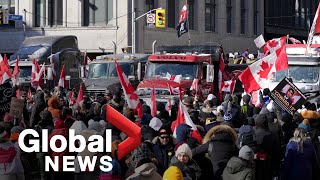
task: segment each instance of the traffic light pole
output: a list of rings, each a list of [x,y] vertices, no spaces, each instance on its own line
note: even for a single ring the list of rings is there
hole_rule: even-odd
[[[158,10],[163,8],[161,8],[153,9],[147,12],[136,18],[135,17],[135,11],[134,4],[134,0],[132,0],[132,54],[135,54],[136,53],[135,46],[135,34],[136,36],[135,27],[135,22],[139,19],[152,12]]]

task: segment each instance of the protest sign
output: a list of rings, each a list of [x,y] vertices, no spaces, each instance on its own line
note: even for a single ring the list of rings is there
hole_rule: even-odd
[[[301,108],[304,103],[305,103],[306,99],[306,98],[302,92],[286,77],[271,91],[270,96],[270,98],[282,109],[288,113],[292,115],[297,111],[297,109]]]
[[[5,114],[5,112],[9,112],[10,108],[11,100],[11,98],[13,94],[13,90],[11,85],[9,81],[6,82],[0,85],[0,114]]]
[[[22,116],[24,104],[24,101],[20,99],[18,99],[14,97],[12,98],[11,99],[10,114],[11,115],[18,118]]]

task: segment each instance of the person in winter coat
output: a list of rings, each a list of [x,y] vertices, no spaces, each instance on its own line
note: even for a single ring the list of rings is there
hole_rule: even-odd
[[[151,162],[151,151],[150,151],[145,143],[142,143],[139,147],[135,149],[133,153],[131,158],[132,160],[132,165],[135,169],[134,170],[134,174],[133,174],[126,179],[128,180],[161,180],[162,178],[162,176],[157,173],[157,168],[154,163]]]
[[[162,129],[159,131],[159,135],[157,140],[153,146],[153,151],[155,156],[158,161],[158,171],[161,176],[164,172],[169,166],[171,159],[174,155],[174,147],[172,138],[168,132],[164,129]]]
[[[170,166],[174,166],[178,167],[181,171],[183,175],[184,179],[191,179],[195,180],[200,178],[201,174],[201,170],[199,166],[197,164],[192,158],[192,152],[188,145],[186,143],[182,143],[178,148],[175,153],[175,156],[171,159],[171,163]]]
[[[256,179],[269,180],[270,179],[274,176],[278,176],[278,172],[281,158],[281,148],[279,143],[280,141],[276,139],[276,136],[271,133],[268,127],[268,122],[266,114],[258,114],[255,119],[255,125],[256,123],[255,132],[256,142],[257,142],[259,149],[255,163],[256,163]]]
[[[143,106],[142,104],[143,117],[142,115],[141,124],[144,125],[148,125],[151,119],[152,119],[151,110],[150,106],[149,106],[145,104]]]
[[[254,163],[253,161],[255,153],[251,150],[249,146],[244,146],[240,149],[239,153],[239,157],[232,157],[228,162],[223,172],[222,179],[225,180],[254,180],[255,178],[254,167]]]
[[[251,104],[250,106],[250,102],[251,98],[250,95],[247,94],[242,97],[243,101],[243,105],[241,106],[241,110],[244,116],[244,118],[251,117],[253,116],[253,108],[254,108]]]
[[[20,154],[21,156],[21,151],[19,146],[18,143],[13,144],[11,141],[9,141],[10,134],[6,132],[4,128],[0,125],[0,179],[3,180],[24,180],[25,178],[24,173],[24,169],[21,161]]]
[[[48,101],[48,111],[50,111],[52,115],[52,116],[54,119],[57,118],[61,118],[61,110],[59,109],[59,105],[57,99],[55,97],[51,97]]]
[[[34,100],[35,104],[32,108],[32,110],[30,118],[30,127],[32,128],[36,125],[37,125],[40,120],[40,112],[44,110],[47,106],[44,99],[44,93],[42,91],[38,91],[36,95],[34,96]]]
[[[211,129],[207,133],[203,139],[203,144],[193,149],[192,150],[193,155],[205,153],[207,153],[210,157],[211,162],[213,166],[214,179],[218,180],[219,178],[220,180],[224,169],[227,164],[227,163],[233,156],[237,156],[239,150],[237,146],[236,147],[237,136],[236,132],[230,127],[226,125],[218,125]]]
[[[216,116],[213,112],[214,108],[213,110],[214,103],[213,100],[206,100],[204,104],[205,108],[204,106],[200,111],[200,125],[205,126],[203,125],[210,124],[212,124],[209,122],[214,122],[216,120]],[[207,130],[206,128],[207,132],[209,129]]]
[[[287,146],[284,161],[283,171],[283,175],[282,180],[309,180],[318,179],[320,178],[315,176],[316,172],[316,168],[320,165],[316,161],[316,156],[314,148],[311,140],[305,130],[301,128],[297,128],[294,133],[294,137],[291,138]]]
[[[179,144],[177,145],[184,143],[188,144],[190,148],[193,148],[198,146],[199,145],[197,140],[195,138],[191,137],[192,131],[192,127],[186,124],[179,124],[176,128],[176,144]],[[176,146],[175,150],[177,148]]]

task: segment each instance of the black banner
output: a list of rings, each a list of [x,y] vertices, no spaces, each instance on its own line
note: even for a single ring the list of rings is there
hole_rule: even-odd
[[[187,21],[189,20],[186,19],[182,21],[177,25],[177,27],[176,28],[178,37],[179,37],[183,34],[188,32]]]
[[[13,95],[14,94],[13,89],[9,81],[8,81],[1,85],[0,86],[0,115],[4,115],[6,113],[4,112],[9,112],[10,108],[11,100],[11,98]]]
[[[301,108],[304,103],[305,103],[306,99],[306,98],[298,88],[292,83],[290,81],[286,76],[271,92],[270,94],[270,98],[282,109],[288,113],[292,115],[297,111],[297,109]]]

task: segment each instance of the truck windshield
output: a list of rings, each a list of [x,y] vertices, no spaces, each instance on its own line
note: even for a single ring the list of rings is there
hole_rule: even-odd
[[[162,78],[166,78],[166,74],[168,73],[171,75],[182,75],[182,79],[188,80],[196,78],[197,71],[197,67],[198,65],[194,63],[171,63],[165,62],[167,63],[161,62],[162,63],[149,62],[147,66],[147,70],[146,77],[149,78],[159,77]]]
[[[40,45],[36,45],[38,46],[34,46],[22,47],[15,53],[11,56],[10,55],[10,60],[15,60],[18,56],[20,60],[21,59],[27,59],[29,58],[28,55],[33,55],[38,57],[35,58],[37,58],[43,54],[41,53],[44,53],[46,49],[48,49],[51,47]],[[36,53],[38,54],[33,54],[37,51],[40,50],[40,49],[42,50]]]
[[[281,81],[284,77],[288,77],[292,78],[293,82],[296,83],[315,83],[318,81],[319,77],[319,67],[317,66],[304,66],[290,65],[288,70],[279,71],[275,73],[273,81],[276,82],[277,82]],[[289,72],[289,77],[288,75]]]
[[[105,78],[116,77],[118,76],[117,73],[115,65],[115,63],[91,63],[89,67],[89,73],[88,78]],[[130,64],[119,63],[119,64],[123,71],[127,76],[132,75],[133,75],[133,68],[134,70],[133,64],[130,63]]]

